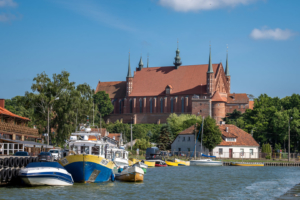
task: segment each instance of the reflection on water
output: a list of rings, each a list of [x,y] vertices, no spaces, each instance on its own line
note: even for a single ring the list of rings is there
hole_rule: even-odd
[[[149,168],[145,177],[143,183],[135,183],[113,182],[86,184],[74,184],[74,186],[56,187],[4,187],[0,188],[0,199],[72,199],[90,199],[94,198],[109,199],[277,199],[292,199],[299,198],[293,195],[300,193],[300,186],[296,187],[291,193],[291,189],[300,182],[300,170],[296,167],[234,167],[230,166],[224,167],[200,167],[192,166],[190,167]]]

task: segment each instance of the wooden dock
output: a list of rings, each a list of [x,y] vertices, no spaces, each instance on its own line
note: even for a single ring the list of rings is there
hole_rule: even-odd
[[[300,167],[300,162],[288,162],[290,163],[286,162],[264,162],[264,166],[272,166],[287,167]],[[223,162],[223,166],[231,166],[231,164],[230,164],[231,162]]]

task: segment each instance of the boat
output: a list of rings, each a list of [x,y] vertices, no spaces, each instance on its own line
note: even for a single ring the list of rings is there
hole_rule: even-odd
[[[131,158],[128,160],[131,160],[134,164],[138,162],[141,162],[141,160],[135,158]]]
[[[21,169],[19,173],[19,176],[23,182],[27,185],[34,186],[68,186],[73,185],[74,182],[71,174],[66,171],[59,163],[55,162],[32,162],[34,163],[29,163],[26,167],[26,168]]]
[[[178,166],[190,166],[190,161],[185,161],[178,159],[173,160],[177,163],[178,163]]]
[[[117,167],[121,167],[122,168],[129,165],[128,155],[128,151],[125,150],[117,147],[109,147],[108,149],[107,147],[106,159],[113,161]]]
[[[264,166],[264,163],[258,162],[231,162],[230,165],[233,166]]]
[[[144,173],[148,172],[147,171],[148,166],[142,162],[138,162],[134,165],[137,166],[143,169]]]
[[[168,160],[164,162],[169,166],[178,166],[178,163],[176,162],[171,161]]]
[[[204,122],[204,118],[203,116],[201,128],[199,129],[199,133],[197,137],[197,139],[195,143],[194,155],[195,160],[191,160],[190,162],[190,166],[223,166],[223,162],[221,161],[215,160],[216,158],[216,156],[212,156],[203,154],[201,152],[201,157],[206,157],[209,159],[204,159],[196,160],[196,143],[200,134],[200,131],[202,131],[201,136],[201,149],[199,150],[202,150],[202,146],[203,132],[204,128],[203,127]],[[214,160],[211,159],[214,158]]]
[[[143,160],[140,162],[142,162],[148,166],[149,167],[155,167],[155,162],[151,161],[147,161]]]
[[[59,162],[72,176],[75,182],[82,183],[94,183],[105,182],[110,180],[114,181],[114,175],[113,170],[115,166],[114,162],[106,158],[107,150],[110,145],[100,138],[101,134],[97,132],[92,133],[89,127],[83,132],[78,132],[72,133],[70,138],[69,145],[69,154],[65,157],[60,159]],[[90,140],[89,137],[96,138],[96,140]]]
[[[209,159],[202,159],[198,160],[191,160],[190,162],[190,166],[221,166],[224,164],[222,163],[224,162],[215,160]]]
[[[142,182],[144,179],[144,170],[139,167],[134,165],[130,167],[124,167],[123,171],[121,173],[117,173],[115,176],[115,179],[118,180],[128,182]]]
[[[156,161],[155,163],[155,167],[167,167],[168,165],[163,161]]]

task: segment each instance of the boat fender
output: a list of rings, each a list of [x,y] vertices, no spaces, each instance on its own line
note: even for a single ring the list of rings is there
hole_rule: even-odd
[[[111,173],[111,181],[114,182],[115,181],[115,177],[114,173]]]

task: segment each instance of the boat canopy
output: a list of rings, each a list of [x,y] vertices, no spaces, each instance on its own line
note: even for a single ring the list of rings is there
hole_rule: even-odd
[[[65,169],[57,162],[31,162],[33,163],[29,163],[26,167],[26,168],[30,168],[43,167],[47,167],[58,168]]]
[[[216,158],[216,156],[211,156],[203,154],[202,155],[203,157]]]

